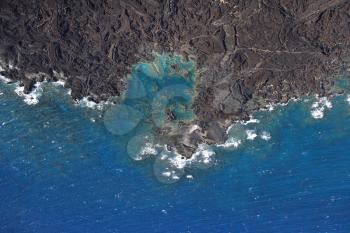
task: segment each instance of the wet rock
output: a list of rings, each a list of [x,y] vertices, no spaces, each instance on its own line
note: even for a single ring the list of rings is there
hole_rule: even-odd
[[[23,79],[22,82],[24,86],[24,91],[23,89],[24,94],[28,94],[32,91],[35,84],[35,80],[31,79]]]

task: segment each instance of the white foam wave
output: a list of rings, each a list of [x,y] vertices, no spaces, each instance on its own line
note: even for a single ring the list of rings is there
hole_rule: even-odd
[[[127,147],[127,151],[129,155],[132,159],[136,161],[140,161],[148,158],[151,156],[157,155],[162,147],[162,146],[158,144],[154,144],[154,137],[152,134],[146,133],[148,134],[141,134],[134,137],[130,140],[129,141]]]
[[[170,177],[172,173],[169,171],[165,171],[167,172],[163,172],[162,175],[166,177]]]
[[[15,89],[15,93],[19,96],[24,98],[24,102],[29,105],[35,105],[39,103],[39,100],[42,95],[43,91],[41,85],[42,87],[42,83],[39,83],[39,82],[34,85],[33,89],[29,94],[25,94],[24,91],[24,86],[17,86]]]
[[[148,142],[144,144],[144,145],[141,149],[139,153],[133,156],[133,159],[137,161],[139,161],[143,160],[148,157],[153,155],[157,155],[158,153],[157,146],[149,142]]]
[[[242,142],[243,141],[234,137],[229,137],[231,138],[228,138],[224,144],[221,144],[217,145],[217,147],[222,148],[228,149],[231,148],[238,148]]]
[[[90,108],[96,110],[104,110],[106,106],[108,106],[112,104],[110,101],[102,101],[98,103],[97,103],[93,101],[88,99],[88,97],[85,97],[80,100],[76,101],[76,105],[81,106],[79,107],[83,107]],[[68,94],[70,94],[69,92]]]
[[[65,80],[67,80],[67,77],[63,74],[65,73],[61,72],[53,71],[53,75],[59,80],[55,82],[53,82],[51,83],[55,86],[60,86],[65,87]],[[72,90],[70,88],[66,88],[67,90],[67,94],[70,95],[71,95]]]
[[[6,83],[6,84],[11,82],[12,81],[4,76],[0,75],[0,81],[4,83]]]
[[[179,154],[175,154],[177,155],[173,157],[169,157],[169,159],[168,157],[170,164],[179,169],[182,169],[186,167],[187,163],[187,161],[185,157]]]
[[[247,138],[247,140],[254,140],[257,136],[257,134],[255,130],[246,130]]]
[[[347,99],[346,100],[350,106],[350,93],[348,96],[347,94]]]
[[[324,116],[324,111],[323,113],[324,109],[322,108],[318,108],[311,110],[311,114],[314,119],[322,119]]]
[[[47,83],[46,79],[45,81],[41,82],[37,82],[34,86],[33,90],[28,94],[24,94],[24,87],[22,86],[17,86],[15,89],[15,93],[19,96],[24,97],[24,102],[25,102],[29,105],[35,105],[39,103],[39,100],[43,93],[42,86],[42,84]],[[88,97],[85,97],[79,101],[76,101],[76,105],[78,105],[81,107],[85,107],[90,108],[96,110],[102,110],[107,106],[112,104],[112,102],[110,101],[102,101],[98,103],[88,100]],[[52,85],[57,86],[63,86],[65,85],[65,81],[64,81],[66,78],[62,72],[53,71],[55,77],[59,80],[55,82],[50,82]],[[0,76],[0,81],[4,82],[5,83],[9,83],[12,81],[11,80],[1,75]],[[36,75],[45,75],[46,77],[46,74],[39,72],[40,73],[30,75],[31,78],[35,78]],[[71,89],[68,89],[67,94],[71,96]],[[0,66],[0,72],[4,68]]]
[[[242,122],[244,125],[252,124],[256,124],[260,123],[260,120],[252,118],[252,116],[250,116],[250,119],[248,121]]]
[[[215,163],[215,159],[214,157],[216,153],[215,152],[212,147],[206,144],[200,144],[195,152],[191,157],[191,158],[187,160],[187,164],[201,169],[206,169],[210,167]]]
[[[300,98],[298,98],[292,97],[294,98],[290,98],[287,102],[273,103],[269,103],[264,107],[266,108],[261,108],[260,111],[271,111],[275,110],[276,107],[281,106],[287,106],[291,101],[296,102],[300,100]]]
[[[276,105],[271,103],[267,104],[269,105],[266,105],[267,110],[269,111],[273,111],[274,110]]]
[[[164,149],[156,159],[154,165],[153,164],[154,169],[154,173],[159,181],[163,182],[164,183],[172,183],[176,182],[182,177],[184,173],[184,169],[187,164],[187,162],[186,158],[175,152],[171,152],[164,148]]]
[[[55,86],[63,86],[64,88],[65,82],[66,81],[60,80],[59,80],[55,82],[53,82],[51,83]]]
[[[318,98],[316,95],[317,101],[312,104],[311,110],[311,114],[314,119],[322,119],[324,116],[324,112],[326,109],[330,109],[333,107],[331,102],[330,101],[327,97],[324,97]]]
[[[151,143],[146,143],[144,147],[141,149],[140,154],[143,155],[157,155],[158,153],[157,148],[156,150],[156,145],[155,145]]]
[[[266,141],[267,141],[271,139],[271,134],[269,132],[265,131],[264,131],[260,134],[260,138]]]

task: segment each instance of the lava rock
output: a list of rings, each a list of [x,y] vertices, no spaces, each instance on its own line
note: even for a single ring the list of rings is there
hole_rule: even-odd
[[[126,78],[135,62],[152,60],[152,52],[176,53],[195,60],[198,68],[201,72],[193,107],[198,123],[208,126],[201,131],[208,134],[213,143],[223,139],[221,126],[211,122],[233,121],[247,116],[252,111],[264,106],[268,103],[284,102],[293,97],[312,94],[327,95],[332,93],[332,80],[334,76],[348,69],[350,61],[350,2],[346,0],[310,0],[306,1],[284,0],[268,0],[264,1],[248,0],[221,1],[217,0],[175,1],[151,0],[146,1],[132,0],[87,1],[83,0],[69,1],[35,1],[5,0],[0,2],[0,63],[7,65],[2,73],[12,80],[24,82],[26,93],[33,89],[33,81],[27,80],[23,73],[44,73],[51,77],[54,72],[63,73],[67,78],[66,86],[72,89],[72,99],[79,99],[86,96],[94,96],[95,101],[104,100],[123,93],[127,87]]]

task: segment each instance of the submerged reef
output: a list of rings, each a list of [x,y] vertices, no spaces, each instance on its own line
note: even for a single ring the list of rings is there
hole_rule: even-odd
[[[22,94],[30,93],[41,81],[63,81],[66,87],[71,89],[71,97],[76,100],[87,98],[98,103],[116,96],[121,96],[121,103],[106,112],[105,125],[113,135],[121,135],[143,123],[154,131],[148,140],[157,137],[167,142],[167,145],[189,158],[200,144],[219,144],[227,141],[226,128],[238,120],[247,119],[251,112],[275,103],[284,103],[293,98],[316,94],[321,97],[343,92],[334,88],[336,75],[350,72],[350,3],[346,0],[310,0],[306,1],[284,0],[238,0],[226,1],[212,0],[178,1],[148,0],[110,0],[94,2],[90,0],[60,1],[13,1],[5,0],[0,2],[0,55],[2,70],[0,74],[12,81],[20,81]],[[184,59],[169,56],[165,60],[153,55],[157,54],[180,54]],[[153,81],[149,83],[141,79],[146,78]],[[170,61],[171,65],[161,63]]]

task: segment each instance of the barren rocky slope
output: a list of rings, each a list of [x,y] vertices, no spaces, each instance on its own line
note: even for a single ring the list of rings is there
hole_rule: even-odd
[[[197,62],[199,79],[198,92],[193,107],[197,116],[195,124],[199,124],[200,129],[184,137],[178,134],[172,142],[177,149],[187,155],[192,153],[199,142],[216,143],[225,141],[224,129],[234,120],[246,118],[250,112],[273,102],[284,102],[291,98],[309,94],[328,95],[332,90],[334,75],[345,72],[349,69],[350,35],[350,2],[345,0],[170,0],[75,0],[55,1],[51,0],[33,1],[5,0],[0,2],[0,56],[6,69],[3,74],[12,79],[21,81],[28,93],[36,81],[41,81],[44,75],[32,75],[41,72],[50,80],[58,79],[57,73],[63,73],[66,78],[66,86],[72,89],[72,98],[77,99],[87,96],[96,101],[104,100],[111,96],[119,95],[126,89],[126,75],[130,72],[131,66],[140,61],[152,61],[152,52],[168,52],[180,54]]]

